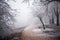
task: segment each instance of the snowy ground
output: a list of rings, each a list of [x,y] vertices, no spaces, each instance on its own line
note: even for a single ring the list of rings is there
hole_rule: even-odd
[[[15,29],[15,31],[11,34],[9,39],[7,39],[7,40],[11,39],[9,40],[41,40],[39,39],[43,40],[46,39],[46,40],[50,39],[48,40],[59,40],[60,34],[60,26],[51,25],[49,26],[50,25],[44,26],[47,28],[45,30],[41,28],[43,27],[40,25],[31,25],[27,27],[22,31],[19,29]],[[23,29],[23,28],[22,27],[22,29]],[[5,40],[5,39],[4,38],[4,40]]]
[[[49,40],[47,39],[51,40],[59,40],[58,36],[59,38],[60,36],[60,27],[53,25],[48,26],[47,28],[47,25],[45,30],[42,29],[42,26],[41,28],[37,28],[41,26],[34,25],[35,26],[30,26],[26,28],[23,32],[23,38],[24,36],[23,40],[25,39],[26,40],[41,40],[39,39],[44,40]],[[53,28],[53,26],[54,26],[54,27]],[[33,27],[34,27],[34,28],[33,29]],[[53,39],[51,39],[51,38],[52,38]]]

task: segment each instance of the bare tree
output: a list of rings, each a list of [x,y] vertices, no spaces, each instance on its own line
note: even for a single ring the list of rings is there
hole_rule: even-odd
[[[57,21],[56,22],[57,24],[55,25],[59,26],[59,18],[58,7],[58,1],[57,3],[56,7],[57,5],[56,10],[57,10],[55,14],[56,14]]]
[[[57,4],[56,7],[57,5],[56,10],[57,10],[56,13],[54,8],[54,10],[56,17],[56,25],[59,26],[59,18],[58,7],[58,2],[60,2],[60,0],[45,0],[46,1],[41,0],[42,3],[43,1],[43,3],[47,1],[49,2],[45,3],[45,6],[47,3],[47,12],[48,10],[48,4],[52,2],[56,2],[55,1],[57,2]],[[52,20],[49,21],[53,23],[51,24],[54,24],[54,19],[53,15],[55,14],[52,14]]]
[[[12,31],[10,27],[9,26],[9,25],[5,24],[10,20],[14,21],[14,19],[12,15],[10,14],[10,10],[12,10],[9,4],[4,0],[0,0],[0,37],[3,38],[8,35],[10,35],[8,34]]]
[[[43,26],[43,29],[45,29],[44,23],[41,16],[39,15],[37,15],[37,16],[41,22]]]
[[[58,1],[59,3],[60,1],[60,0],[50,0],[52,1],[50,2],[55,1],[57,2],[57,3],[56,7],[57,5],[56,10],[57,10],[56,13],[54,8],[54,10],[56,17],[57,21],[56,19],[56,25],[59,26],[59,18],[58,7]]]

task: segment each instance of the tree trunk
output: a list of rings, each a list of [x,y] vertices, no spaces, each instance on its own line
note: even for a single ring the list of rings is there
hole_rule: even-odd
[[[57,4],[57,13],[56,18],[57,16],[57,23],[56,21],[58,27],[59,25],[59,18],[58,7],[58,2]]]
[[[57,26],[59,26],[59,13],[57,13]]]
[[[40,19],[40,20],[43,26],[43,29],[45,29],[44,24],[41,18]]]

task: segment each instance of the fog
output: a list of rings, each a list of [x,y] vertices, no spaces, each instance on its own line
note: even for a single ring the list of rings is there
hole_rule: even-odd
[[[14,10],[10,12],[14,12],[13,15],[15,14],[14,19],[15,19],[15,22],[14,22],[14,27],[11,28],[20,28],[20,27],[24,27],[32,24],[41,24],[41,23],[38,17],[36,16],[43,13],[42,17],[44,15],[46,9],[45,7],[43,7],[43,4],[38,4],[38,1],[37,4],[32,5],[32,3],[33,1],[30,1],[31,3],[27,4],[27,3],[22,3],[23,2],[18,0],[15,2],[14,1],[9,1],[8,3],[11,7]],[[34,13],[36,10],[38,13]],[[37,6],[37,5],[40,5],[40,6]],[[40,6],[42,6],[40,7]],[[10,25],[10,24],[9,25]]]
[[[10,6],[11,10],[9,9],[8,11],[4,10],[4,8],[3,9],[4,11],[1,10],[1,8],[0,9],[2,12],[0,14],[4,14],[1,16],[2,19],[0,20],[1,23],[0,24],[3,30],[2,29],[0,33],[4,36],[4,35],[9,34],[11,31],[14,31],[14,29],[17,29],[17,28],[23,28],[23,27],[26,27],[30,25],[34,25],[35,24],[37,25],[38,24],[42,25],[42,24],[39,18],[38,18],[38,14],[42,18],[42,20],[45,25],[51,24],[49,23],[49,20],[50,20],[53,12],[53,8],[54,8],[52,5],[52,4],[54,5],[54,2],[52,2],[48,5],[48,14],[47,14],[46,8],[47,8],[47,5],[44,5],[45,3],[40,2],[40,0],[37,1],[34,1],[34,0],[29,0],[29,2],[28,1],[25,1],[23,2],[23,0],[15,0],[14,2],[13,0],[8,0],[9,1],[5,0],[5,2],[9,4],[9,6]],[[54,19],[55,21],[54,21],[56,23],[56,18],[54,13]],[[2,2],[0,2],[0,4],[2,4],[4,6],[5,4],[2,4]],[[2,32],[5,32],[2,34]],[[51,7],[53,7],[51,8]],[[8,11],[10,11],[8,12]],[[9,15],[11,15],[9,16]],[[13,18],[11,19],[11,18]],[[47,3],[47,2],[46,2]],[[60,5],[59,5],[60,6]]]

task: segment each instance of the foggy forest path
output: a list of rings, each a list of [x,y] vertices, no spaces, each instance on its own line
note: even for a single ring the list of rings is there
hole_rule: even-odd
[[[45,29],[46,31],[41,32],[43,31],[42,30],[40,31],[38,30],[34,32],[32,31],[35,29],[42,29],[42,27],[43,26],[37,25],[31,25],[27,27],[21,32],[14,33],[10,36],[12,36],[12,40],[16,40],[14,39],[21,40],[59,40],[60,38],[60,26],[58,27],[54,25],[50,25],[49,27],[49,25],[45,26],[47,28]],[[54,29],[52,31],[50,30],[49,31],[47,30],[46,29],[50,28],[49,29],[52,28],[50,29]],[[53,28],[53,26],[54,26],[54,27]],[[56,27],[57,27],[57,28],[56,29]]]

